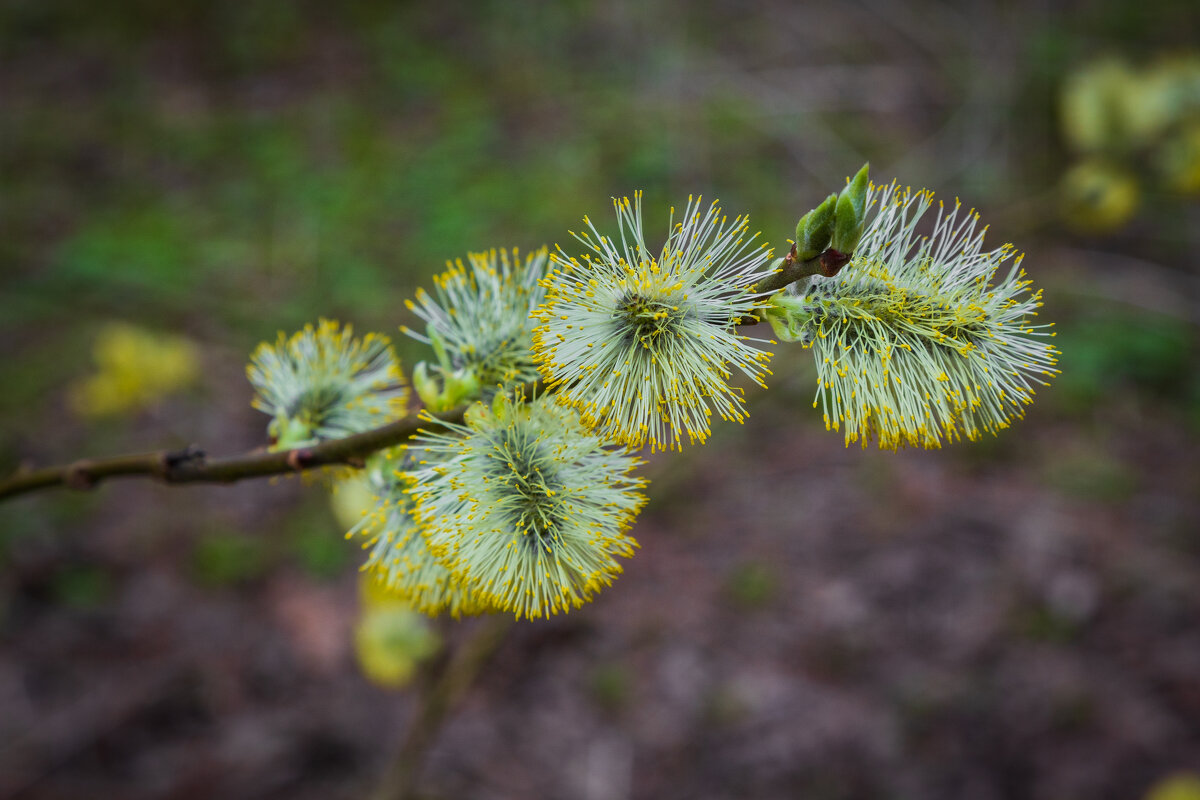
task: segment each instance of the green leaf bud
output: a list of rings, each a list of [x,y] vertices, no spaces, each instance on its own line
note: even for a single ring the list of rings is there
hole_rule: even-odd
[[[821,204],[804,215],[799,221],[796,227],[796,235],[797,259],[806,261],[816,257],[828,247],[834,231],[835,209],[838,198],[837,194],[830,194]]]
[[[844,192],[838,197],[835,215],[834,233],[829,247],[845,255],[850,255],[855,251],[862,236],[864,226],[855,209],[853,196],[849,192]]]
[[[273,437],[274,441],[271,449],[276,451],[296,448],[314,443],[315,439],[311,426],[299,419],[284,417],[276,417],[268,427],[268,434]]]
[[[511,415],[513,404],[512,400],[506,392],[497,392],[492,401],[492,412],[499,421],[507,422]]]
[[[443,340],[436,330],[433,325],[429,325],[426,332],[431,345],[437,357],[443,372],[449,373],[452,368]]]
[[[412,383],[423,405],[430,410],[440,410],[441,390],[438,380],[429,374],[428,365],[423,361],[417,363],[414,367],[412,375]]]
[[[781,292],[772,296],[769,303],[762,308],[762,315],[771,326],[778,339],[785,342],[796,342],[805,339],[805,328],[812,314],[806,310],[803,299]]]
[[[444,375],[445,381],[445,388],[443,392],[441,410],[448,410],[457,406],[469,398],[477,396],[479,392],[479,384],[473,369],[464,369],[451,372]]]
[[[865,218],[867,192],[869,187],[869,161],[858,172],[841,192],[841,196],[848,196],[854,210],[857,221],[861,224]]]

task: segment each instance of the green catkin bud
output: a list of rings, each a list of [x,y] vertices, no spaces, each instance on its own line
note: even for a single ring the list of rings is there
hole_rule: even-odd
[[[482,390],[489,391],[500,385],[533,382],[538,375],[531,350],[533,322],[530,313],[541,304],[546,291],[540,282],[547,275],[548,251],[542,247],[522,258],[517,250],[494,250],[469,254],[465,263],[460,259],[448,264],[448,270],[433,278],[434,292],[417,291],[415,301],[406,301],[406,306],[427,323],[424,335],[402,326],[404,334],[435,347],[439,362],[436,368],[450,385],[455,374],[462,390],[464,381],[474,381]]]
[[[420,400],[425,408],[436,411],[440,410],[441,396],[441,389],[436,378],[430,376],[427,362],[421,361],[416,364],[412,373],[412,384]]]
[[[613,199],[620,232],[615,238],[600,234],[585,216],[586,231],[573,236],[590,251],[577,258],[560,249],[551,257],[555,268],[545,282],[548,296],[535,315],[541,324],[534,331],[535,360],[558,401],[578,409],[585,423],[605,438],[639,449],[648,443],[653,450],[681,449],[684,442],[703,442],[710,433],[712,416],[742,422],[746,417],[742,390],[729,384],[735,368],[762,386],[770,353],[752,346],[765,341],[742,335],[737,321],[755,315],[764,300],[752,288],[772,272],[769,247],[756,243],[745,216],[728,219],[715,202],[705,206],[700,198],[690,198],[681,217],[672,209],[668,236],[662,248],[651,250],[644,240],[640,191],[632,198]]]
[[[408,390],[389,339],[379,334],[369,334],[361,339],[354,338],[351,326],[340,327],[335,321],[321,320],[316,327],[309,325],[289,338],[281,332],[275,344],[261,343],[252,354],[246,373],[256,392],[252,405],[273,417],[270,433],[277,438],[276,449],[305,445],[322,440],[340,438],[367,430],[403,416],[407,412]]]
[[[867,196],[870,184],[869,177],[869,163],[866,163],[849,182],[841,194],[849,197],[855,213],[856,218],[860,224],[864,222],[867,203]]]
[[[977,214],[939,207],[929,236],[916,234],[917,224],[933,204],[930,191],[898,191],[894,185],[871,191],[867,204],[875,210],[852,261],[834,277],[815,277],[796,302],[776,303],[772,324],[814,351],[818,374],[816,405],[824,405],[827,428],[844,431],[847,443],[877,439],[881,447],[891,449],[906,445],[938,448],[944,440],[971,439],[1006,428],[1032,400],[1034,386],[1056,375],[1056,349],[1043,339],[1054,334],[1033,321],[1041,304],[1041,291],[1033,291],[1011,244],[986,252]],[[1013,264],[1003,273],[997,270],[1015,256]]]
[[[409,602],[416,610],[432,616],[446,611],[455,617],[480,613],[492,607],[463,584],[461,580],[438,561],[429,550],[412,513],[411,502],[405,490],[405,472],[420,461],[426,467],[435,457],[421,451],[398,446],[373,455],[365,471],[371,500],[360,521],[345,535],[349,539],[359,536],[364,539],[363,548],[370,550],[364,569],[393,595]],[[444,480],[434,469],[425,479],[430,482]]]
[[[312,444],[314,438],[311,426],[308,422],[283,416],[277,416],[268,426],[268,433],[272,440],[274,449],[285,450]]]
[[[427,335],[429,343],[433,350],[438,360],[439,367],[444,371],[448,371],[452,368],[445,347],[443,340],[436,329],[431,326],[427,327]]]
[[[442,382],[432,375],[426,362],[418,362],[413,371],[412,382],[423,405],[428,410],[434,412],[447,411],[479,395],[480,385],[475,375],[474,369],[440,369]]]
[[[830,194],[823,202],[800,219],[796,227],[796,236],[797,260],[808,261],[818,256],[828,248],[834,232],[835,209],[838,198],[838,194]]]
[[[847,256],[852,255],[858,247],[863,234],[867,199],[868,178],[869,164],[863,166],[838,196],[835,211],[834,231],[830,248]]]
[[[834,233],[829,247],[845,255],[852,255],[857,248],[863,232],[863,224],[855,210],[853,197],[844,191],[838,198],[836,206]]]
[[[575,412],[546,397],[529,400],[499,395],[490,410],[478,403],[466,417],[467,425],[448,424],[444,433],[421,433],[410,446],[424,453],[413,469],[405,473],[414,514],[422,526],[427,546],[464,588],[491,605],[522,617],[541,618],[580,606],[615,578],[622,568],[615,558],[631,556],[637,544],[626,532],[646,499],[639,491],[645,482],[627,474],[640,462],[626,450],[610,448],[583,427]]]
[[[448,410],[456,407],[465,401],[479,395],[480,385],[472,369],[461,369],[445,373],[445,387],[442,399],[441,410]]]
[[[405,601],[397,597],[372,576],[366,575],[360,582],[363,608],[354,628],[354,648],[360,668],[367,679],[383,688],[396,689],[409,685],[415,676],[420,663],[436,652],[440,645],[440,638],[430,627],[429,623]]]
[[[801,341],[804,335],[804,323],[809,315],[805,311],[805,303],[803,299],[784,292],[780,292],[771,297],[769,304],[763,307],[762,314],[771,326],[777,338],[782,341],[791,343]]]

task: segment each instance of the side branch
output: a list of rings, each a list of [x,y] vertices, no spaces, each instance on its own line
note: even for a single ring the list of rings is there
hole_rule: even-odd
[[[812,259],[802,260],[797,257],[797,245],[793,244],[788,254],[781,260],[776,272],[756,284],[751,290],[755,294],[775,294],[795,282],[814,275],[822,275],[826,277],[833,277],[850,261],[851,255],[829,248]],[[741,317],[739,325],[753,325],[760,322],[761,318],[753,316]]]
[[[371,800],[411,800],[418,795],[416,790],[421,766],[440,729],[505,639],[515,620],[509,615],[493,615],[484,622],[460,648],[441,665],[436,676],[427,674],[428,683],[419,694],[416,714],[385,776],[371,796]]]
[[[230,483],[245,479],[296,473],[319,467],[338,464],[361,466],[365,457],[378,450],[401,443],[423,429],[437,429],[444,422],[462,421],[466,405],[449,411],[435,414],[421,412],[365,432],[339,439],[325,441],[312,446],[274,452],[259,450],[234,456],[209,459],[203,450],[190,446],[181,450],[161,451],[99,459],[84,459],[65,465],[18,472],[0,483],[0,500],[41,489],[59,486],[77,490],[90,489],[104,480],[122,477],[144,477],[170,484],[199,483]]]

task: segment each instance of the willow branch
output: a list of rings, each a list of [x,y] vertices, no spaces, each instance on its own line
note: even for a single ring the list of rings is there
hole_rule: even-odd
[[[211,483],[227,484],[245,479],[290,474],[324,466],[342,464],[361,466],[363,458],[376,451],[403,442],[425,428],[440,427],[439,422],[460,422],[467,408],[463,406],[450,411],[434,414],[422,412],[362,433],[301,448],[273,452],[260,450],[235,456],[209,459],[204,451],[194,446],[178,450],[166,450],[107,458],[78,460],[67,465],[20,471],[0,483],[0,500],[38,490],[59,486],[77,490],[90,489],[105,480],[122,477],[146,477],[166,484]],[[798,259],[794,244],[776,272],[756,284],[751,291],[757,294],[773,294],[802,279],[817,274],[832,277],[851,259],[849,255],[830,249],[811,259]],[[739,325],[754,325],[762,321],[758,316],[748,315],[737,320]],[[525,391],[531,395],[537,389],[527,386]]]
[[[852,256],[829,248],[814,258],[803,260],[797,258],[796,246],[794,244],[776,272],[756,284],[750,291],[756,294],[775,294],[795,282],[814,275],[822,275],[826,277],[834,277],[849,261]],[[741,318],[739,324],[744,325],[758,324],[762,319],[756,316],[746,316]]]
[[[258,450],[234,456],[208,458],[204,451],[194,446],[176,450],[167,450],[105,458],[79,460],[65,465],[20,471],[0,483],[0,500],[38,490],[59,486],[79,490],[90,489],[105,480],[126,477],[147,478],[168,484],[207,483],[227,484],[246,479],[291,474],[329,465],[361,466],[365,457],[378,450],[404,442],[421,430],[439,429],[444,423],[461,421],[466,409],[465,405],[449,411],[433,414],[423,411],[373,429],[343,438],[324,441],[311,446],[279,451]]]

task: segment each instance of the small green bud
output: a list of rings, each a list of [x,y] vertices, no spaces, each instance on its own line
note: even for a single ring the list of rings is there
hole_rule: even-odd
[[[432,411],[440,410],[439,405],[441,397],[441,390],[438,380],[429,374],[428,365],[423,361],[417,363],[414,367],[412,375],[412,384],[423,405],[428,409]]]
[[[839,197],[837,202],[834,232],[831,243],[830,248],[848,256],[854,253],[863,234],[863,224],[855,210],[853,196],[844,191]]]
[[[828,247],[834,232],[835,209],[838,198],[837,194],[831,194],[818,206],[804,215],[797,224],[796,235],[797,259],[806,261],[816,257]]]
[[[473,369],[466,369],[454,371],[444,375],[445,381],[445,387],[442,398],[442,406],[440,410],[448,410],[457,406],[465,400],[478,395],[479,391],[479,385]]]
[[[472,428],[477,428],[486,423],[489,418],[494,412],[489,410],[487,406],[481,402],[477,402],[470,405],[464,416],[464,420],[467,425]],[[493,403],[493,409],[496,404]]]
[[[271,450],[286,450],[311,444],[314,440],[313,431],[309,425],[297,419],[282,417],[276,417],[268,427],[268,433],[274,440]]]
[[[498,421],[505,422],[510,420],[513,405],[513,401],[506,392],[501,391],[496,393],[492,401],[492,412]]]
[[[849,197],[857,219],[860,224],[864,221],[866,208],[866,197],[869,186],[869,162],[863,166],[842,191],[841,195]]]
[[[781,292],[772,296],[769,303],[762,308],[762,314],[780,340],[786,342],[795,342],[802,339],[804,325],[812,315],[805,310],[803,299]]]
[[[445,347],[444,343],[432,324],[426,328],[426,334],[435,353],[443,372],[448,374],[451,370],[451,365]]]

